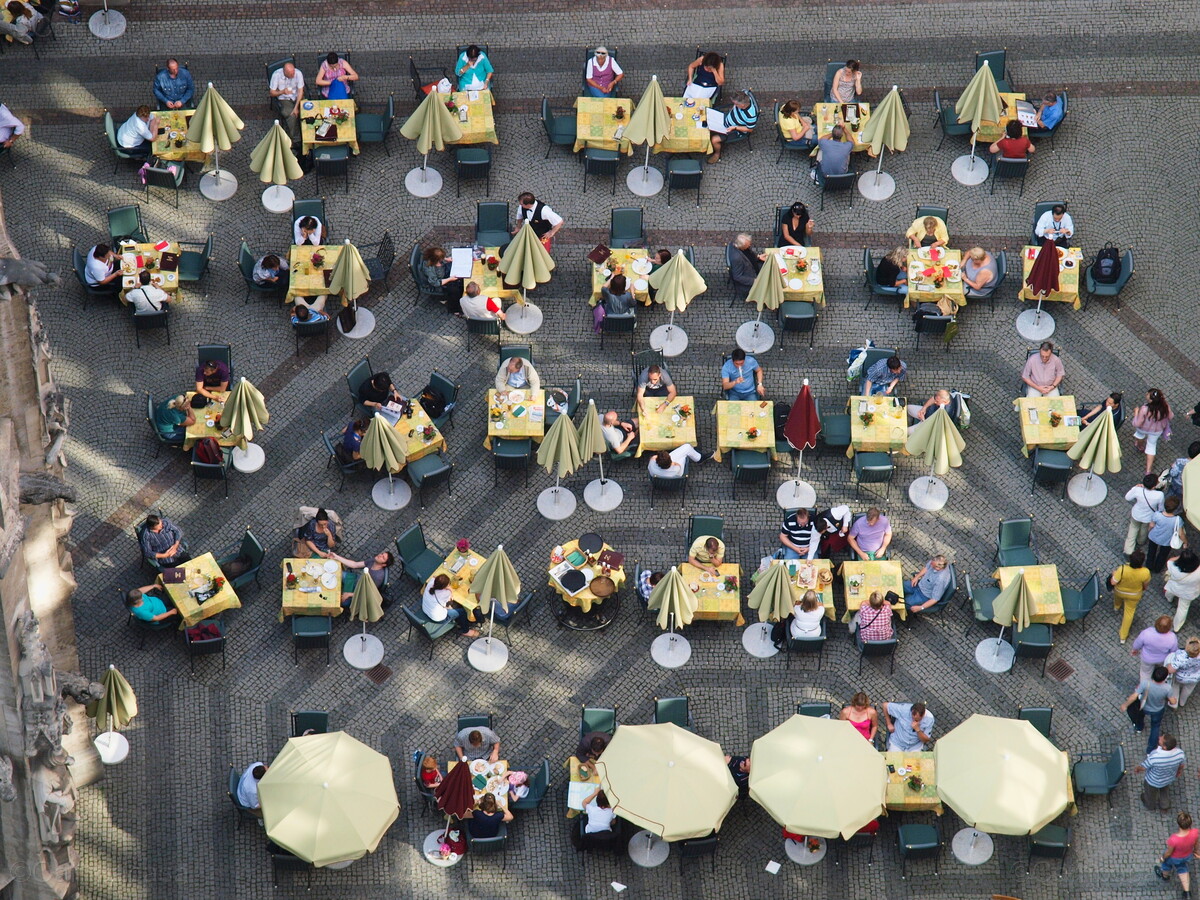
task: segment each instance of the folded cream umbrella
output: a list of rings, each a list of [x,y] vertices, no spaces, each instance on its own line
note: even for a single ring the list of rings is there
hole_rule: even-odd
[[[658,170],[649,168],[649,158],[651,147],[664,141],[668,135],[671,119],[657,75],[653,75],[636,106],[622,135],[634,145],[645,144],[646,153],[644,166],[632,170],[627,179],[627,184],[631,191],[639,196],[651,196],[660,192],[663,182],[663,176]]]
[[[403,482],[397,487],[393,474],[400,472],[407,462],[406,448],[396,429],[377,411],[372,417],[360,446],[360,454],[367,467],[374,470],[387,472],[387,479],[378,481],[372,491],[373,501],[382,508],[392,510],[403,508],[411,500],[411,490]]]
[[[771,327],[760,323],[764,309],[777,310],[784,301],[784,284],[778,257],[774,254],[767,254],[746,298],[746,302],[755,304],[758,310],[758,314],[755,320],[743,323],[737,330],[737,344],[748,353],[765,352],[774,345],[774,336]]]
[[[520,285],[522,293],[518,309],[509,309],[506,325],[519,333],[530,333],[538,328],[542,320],[542,313],[527,302],[527,291],[551,280],[551,274],[555,267],[555,262],[526,219],[502,254],[497,267],[507,285]]]
[[[755,584],[748,597],[747,604],[753,609],[757,609],[759,622],[782,621],[793,612],[793,608],[800,600],[797,590],[790,580],[790,574],[785,562],[774,559]]]
[[[262,200],[264,207],[274,212],[284,212],[291,208],[295,194],[286,186],[288,182],[302,178],[304,174],[292,150],[291,138],[276,119],[266,134],[252,152],[250,160],[251,171],[258,173],[260,181],[271,185],[264,190]]]
[[[577,433],[580,455],[580,467],[589,463],[594,456],[598,460],[600,478],[588,483],[584,490],[584,501],[594,510],[600,512],[610,511],[619,506],[623,498],[623,489],[612,479],[605,478],[603,467],[603,455],[608,448],[607,442],[603,434],[600,417],[593,398],[589,398],[588,408]]]
[[[688,340],[683,330],[674,326],[675,313],[684,311],[689,303],[707,289],[707,284],[681,248],[667,262],[648,276],[648,283],[656,292],[653,299],[669,311],[670,317],[667,325],[657,327],[651,334],[650,343],[652,349],[661,350],[666,357],[678,356],[687,348]]]
[[[975,154],[979,128],[983,122],[998,124],[1005,108],[989,63],[985,60],[966,87],[955,106],[955,111],[960,124],[970,123],[972,133],[970,154],[959,157],[951,169],[957,181],[969,185],[981,183],[987,176],[987,164],[977,167]]]
[[[546,433],[537,452],[537,462],[549,472],[554,471],[556,476],[555,486],[540,493],[537,503],[539,511],[544,517],[554,520],[560,520],[572,514],[576,505],[574,494],[560,486],[561,477],[572,473],[582,465],[578,435],[569,416],[559,415]]]
[[[891,176],[882,173],[883,153],[885,149],[894,152],[903,152],[906,148],[911,133],[907,114],[897,85],[893,85],[892,89],[876,108],[859,136],[860,141],[869,145],[869,154],[879,160],[875,173],[867,173],[859,178],[859,191],[869,200],[885,200],[895,192],[895,182]]]
[[[1034,601],[1022,567],[1017,574],[992,600],[992,621],[1002,627],[996,639],[985,638],[977,645],[975,653],[977,663],[988,672],[1003,672],[1011,668],[1015,654],[1013,646],[1003,640],[1004,630],[1010,626],[1017,630],[1023,630],[1029,627]]]
[[[207,88],[190,121],[187,133],[187,141],[199,144],[204,153],[215,153],[214,169],[202,177],[199,190],[208,198],[214,200],[228,199],[236,192],[237,178],[219,167],[219,152],[229,150],[240,138],[244,123],[209,81]]]
[[[382,660],[384,653],[382,642],[376,637],[367,633],[367,623],[373,623],[383,618],[382,596],[368,568],[360,569],[350,603],[347,617],[352,621],[362,621],[362,633],[348,638],[343,649],[344,658],[354,667],[363,670],[372,668]]]
[[[962,452],[966,444],[944,406],[940,406],[913,428],[904,447],[905,454],[923,457],[930,467],[930,475],[912,481],[909,492],[911,501],[920,508],[932,511],[943,508],[948,498],[948,488],[938,476],[946,475],[951,467],[957,468],[962,465]]]
[[[1068,492],[1074,502],[1086,506],[1094,506],[1103,501],[1108,491],[1103,479],[1093,477],[1121,470],[1121,450],[1111,407],[1106,407],[1081,432],[1077,441],[1066,452],[1068,457],[1089,471],[1074,476],[1068,484]]]
[[[269,419],[262,393],[242,376],[232,386],[220,417],[221,426],[230,430],[237,443],[232,455],[233,466],[240,471],[252,472],[260,469],[265,459],[265,453],[259,445],[250,442],[257,432],[262,431]]]
[[[427,197],[435,195],[441,189],[442,179],[440,173],[427,167],[428,156],[430,149],[444,150],[447,143],[452,143],[461,139],[463,134],[456,117],[450,113],[444,103],[453,95],[430,91],[400,129],[400,133],[405,137],[416,142],[417,151],[424,156],[421,166],[410,171],[406,177],[406,187],[414,196]]]
[[[1194,527],[1200,529],[1200,455],[1190,461],[1184,468],[1182,474],[1183,495],[1182,499],[1183,507],[1186,517]]]
[[[687,639],[675,633],[676,625],[686,625],[692,622],[698,603],[695,593],[688,587],[677,567],[672,566],[668,573],[654,586],[647,603],[649,610],[658,612],[656,619],[658,626],[669,633],[660,635],[653,640],[651,647],[651,655],[655,662],[667,668],[679,667],[690,658],[691,648]]]
[[[468,659],[472,666],[482,671],[497,671],[507,663],[508,649],[500,640],[492,637],[496,607],[499,606],[503,614],[508,614],[511,608],[518,604],[520,597],[520,580],[513,565],[501,543],[492,554],[478,568],[469,587],[469,592],[478,596],[480,609],[488,618],[488,636],[477,639],[468,650]]]

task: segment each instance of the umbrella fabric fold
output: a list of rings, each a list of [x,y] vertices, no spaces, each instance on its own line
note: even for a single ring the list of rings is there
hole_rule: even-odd
[[[904,449],[907,454],[922,457],[936,475],[945,475],[951,467],[957,468],[962,465],[962,452],[965,447],[965,442],[955,426],[945,407],[939,407],[935,412],[917,425],[909,436]]]
[[[1059,290],[1059,265],[1058,248],[1051,239],[1045,239],[1042,245],[1025,281],[1032,293],[1044,297]]]
[[[799,601],[798,591],[791,582],[789,570],[783,561],[773,560],[769,567],[760,577],[750,593],[747,601],[750,608],[758,610],[758,618],[760,622],[781,621],[793,612],[793,608]]]
[[[478,596],[481,610],[486,616],[491,612],[493,602],[500,607],[502,612],[507,613],[510,606],[515,606],[519,600],[520,588],[520,580],[510,559],[501,544],[497,548],[478,569],[469,587],[469,592]]]
[[[527,290],[550,281],[555,262],[533,230],[527,219],[517,234],[504,251],[497,267],[499,272],[505,276],[504,281],[510,285],[516,284]]]
[[[1121,471],[1121,449],[1113,419],[1112,409],[1106,407],[1081,433],[1076,443],[1066,451],[1069,458],[1078,462],[1082,468],[1089,469],[1096,475]]]
[[[746,302],[755,304],[761,314],[764,309],[777,310],[784,300],[784,285],[778,259],[774,254],[768,254],[754,281],[746,298]]]
[[[895,152],[905,151],[910,135],[910,126],[898,88],[894,87],[873,111],[872,115],[859,136],[858,140],[869,145],[868,153],[872,157],[880,156],[885,148]]]
[[[399,132],[405,137],[416,142],[416,149],[419,154],[427,155],[432,148],[443,152],[447,142],[460,140],[463,134],[456,117],[452,115],[446,107],[444,102],[452,95],[431,91],[402,126]]]
[[[1004,111],[1005,106],[1000,96],[994,75],[989,65],[985,64],[980,66],[955,105],[955,109],[959,124],[971,123],[972,132],[978,132],[982,122],[998,123]]]
[[[207,89],[190,121],[187,134],[187,141],[198,143],[203,153],[211,153],[215,150],[228,151],[240,138],[244,123],[209,81]]]
[[[344,245],[332,270],[328,293],[341,295],[347,305],[367,292],[370,280],[369,271],[357,247],[347,240]]]
[[[667,136],[671,121],[661,87],[656,76],[652,76],[628,121],[623,136],[635,145],[645,144],[651,146],[661,143]]]
[[[250,159],[250,170],[258,174],[261,182],[284,186],[288,181],[302,178],[304,174],[291,148],[291,138],[276,119],[272,126],[252,152]]]
[[[1186,517],[1194,527],[1200,528],[1200,455],[1190,461],[1184,468],[1182,474],[1183,496],[1183,507]]]
[[[799,451],[816,448],[817,444],[817,437],[821,430],[821,425],[817,412],[815,401],[809,385],[805,383],[798,394],[784,425],[783,434],[793,448]]]
[[[382,606],[383,600],[378,587],[367,569],[361,569],[351,599],[348,614],[350,621],[360,621],[364,623],[373,623],[379,621],[384,615]]]
[[[993,600],[993,622],[1004,627],[1015,627],[1018,631],[1028,627],[1032,610],[1034,606],[1034,600],[1022,570],[1019,576],[1012,579],[1007,587],[1002,590]]]
[[[245,450],[246,443],[262,430],[269,420],[269,416],[262,393],[242,376],[234,384],[229,393],[220,420],[223,427],[230,429],[235,437],[239,438],[239,446]]]
[[[608,448],[602,430],[599,415],[593,398],[589,398],[587,411],[577,433],[578,448],[580,456],[580,466],[586,465],[593,457],[602,455]]]
[[[582,465],[582,460],[577,433],[571,419],[565,415],[559,415],[546,433],[537,453],[537,462],[549,473],[553,473],[556,463],[558,467],[556,478],[560,478],[571,474]]]
[[[677,567],[672,566],[671,570],[662,578],[652,591],[648,601],[648,610],[658,610],[657,623],[661,629],[666,630],[671,627],[671,617],[673,613],[676,625],[686,625],[691,623],[698,604],[695,595],[688,587]]]
[[[658,303],[671,313],[683,311],[693,299],[707,289],[707,283],[681,250],[676,253],[663,265],[648,276],[648,284],[656,290],[654,302]]]
[[[138,712],[137,700],[131,685],[115,667],[111,665],[105,671],[100,681],[104,689],[102,697],[86,705],[86,712],[88,716],[96,719],[97,727],[102,730],[119,729],[128,723]]]
[[[396,431],[381,414],[376,413],[371,419],[361,444],[360,453],[366,465],[373,470],[386,472],[392,474],[400,471],[406,463],[406,449]]]

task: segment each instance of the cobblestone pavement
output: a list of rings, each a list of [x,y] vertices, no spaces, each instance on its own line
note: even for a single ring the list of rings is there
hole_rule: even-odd
[[[721,248],[737,230],[767,240],[774,206],[800,198],[813,203],[829,298],[811,351],[800,340],[762,355],[770,397],[791,401],[806,376],[828,410],[843,397],[845,352],[866,338],[899,346],[910,365],[910,399],[948,385],[974,396],[964,467],[949,474],[950,505],[931,516],[908,503],[905,490],[922,465],[900,458],[888,505],[906,570],[941,549],[978,585],[987,582],[997,519],[1032,513],[1039,554],[1072,586],[1116,564],[1127,513],[1121,497],[1143,466],[1125,427],[1125,473],[1107,476],[1109,500],[1088,511],[1030,484],[1010,405],[1026,345],[1015,333],[1017,275],[1010,276],[995,306],[970,305],[947,353],[932,339],[916,353],[909,318],[880,303],[864,308],[860,248],[893,246],[918,202],[948,204],[954,246],[1020,247],[1036,200],[1067,198],[1088,254],[1107,241],[1136,248],[1139,266],[1122,306],[1053,307],[1071,392],[1084,400],[1158,385],[1183,413],[1196,401],[1195,298],[1176,272],[1195,254],[1196,5],[1053,4],[814,4],[785,8],[624,3],[602,24],[567,4],[515,3],[493,13],[455,3],[436,12],[375,3],[337,14],[294,3],[175,2],[131,9],[127,36],[107,45],[65,22],[39,62],[21,47],[0,58],[4,101],[34,122],[2,184],[10,229],[23,254],[66,264],[69,247],[95,244],[110,206],[140,202],[151,236],[218,241],[211,272],[174,310],[171,346],[152,333],[139,351],[121,312],[99,304],[83,312],[74,280],[37,296],[57,354],[54,373],[71,401],[70,476],[80,492],[74,539],[79,655],[89,674],[116,663],[138,691],[142,711],[129,730],[132,758],[81,795],[82,887],[87,898],[255,898],[304,894],[304,877],[284,872],[277,890],[258,828],[236,830],[224,787],[227,767],[273,757],[287,733],[289,709],[329,709],[335,724],[391,756],[404,811],[375,853],[344,871],[315,873],[312,897],[605,897],[617,880],[635,897],[909,897],[1135,898],[1164,896],[1149,867],[1170,820],[1143,810],[1132,773],[1112,799],[1082,798],[1064,879],[1045,861],[1024,874],[1025,840],[1000,837],[991,862],[967,869],[945,853],[936,879],[927,863],[908,882],[896,877],[895,815],[886,821],[873,859],[764,872],[768,859],[783,859],[778,828],[754,802],[741,802],[725,821],[714,871],[705,859],[640,871],[624,857],[579,859],[568,840],[561,763],[574,744],[580,704],[616,705],[622,723],[648,722],[654,695],[688,694],[699,732],[740,753],[805,699],[926,699],[943,734],[975,711],[1012,716],[1020,705],[1054,706],[1054,739],[1072,753],[1123,745],[1132,767],[1142,752],[1116,705],[1137,676],[1103,597],[1086,633],[1079,624],[1057,628],[1055,654],[1075,671],[1060,683],[1024,660],[1007,676],[981,673],[971,654],[982,633],[958,605],[902,631],[895,675],[869,662],[861,672],[839,625],[819,671],[748,657],[732,624],[691,626],[692,662],[671,672],[648,659],[655,626],[630,599],[608,631],[583,635],[557,628],[543,570],[549,547],[591,527],[647,566],[679,562],[689,513],[725,514],[733,559],[750,568],[774,543],[779,514],[772,494],[790,470],[776,465],[764,500],[753,487],[732,503],[729,468],[711,462],[696,469],[685,509],[666,501],[651,512],[642,464],[618,467],[626,502],[606,516],[581,509],[563,526],[548,525],[533,508],[546,473],[494,479],[483,441],[482,394],[496,367],[494,347],[465,343],[462,323],[414,299],[404,261],[414,241],[458,242],[469,235],[480,183],[418,202],[401,183],[416,158],[410,143],[394,134],[390,157],[371,146],[354,160],[348,193],[326,184],[331,234],[368,244],[390,230],[401,252],[389,283],[367,299],[381,323],[370,339],[295,350],[281,309],[244,302],[234,258],[243,235],[258,251],[285,249],[287,222],[264,211],[247,159],[268,123],[261,64],[293,50],[310,79],[316,54],[344,47],[362,74],[360,97],[377,105],[393,90],[403,112],[413,107],[406,57],[448,65],[457,40],[488,40],[500,79],[492,200],[534,189],[566,217],[554,280],[536,293],[548,322],[532,339],[537,366],[552,385],[579,377],[600,406],[622,408],[629,396],[627,348],[615,341],[602,351],[587,326],[585,253],[604,233],[611,205],[642,205],[653,246],[693,245],[710,289],[679,318],[692,343],[670,371],[697,402],[701,443],[712,445],[716,366],[748,309],[730,307]],[[826,58],[862,57],[869,100],[900,83],[914,109],[909,150],[884,161],[899,190],[883,204],[832,196],[824,211],[796,159],[777,160],[770,125],[706,173],[699,209],[684,194],[639,201],[626,191],[624,162],[614,197],[601,178],[584,195],[577,161],[546,149],[536,113],[542,94],[564,103],[576,92],[583,46],[601,40],[619,49],[630,97],[657,71],[666,85],[679,80],[697,39],[730,53],[730,87],[753,87],[760,99],[816,99]],[[293,666],[287,626],[278,622],[276,576],[295,506],[323,503],[344,516],[352,553],[373,553],[419,517],[436,543],[504,544],[536,601],[528,621],[512,632],[512,663],[497,676],[469,669],[463,643],[407,644],[399,605],[417,596],[410,583],[393,588],[398,603],[376,627],[394,675],[377,687],[336,654],[354,628],[338,619],[331,666],[309,651]],[[346,422],[344,373],[366,354],[404,389],[417,392],[435,367],[462,382],[462,400],[449,435],[454,490],[390,516],[370,502],[370,478],[351,478],[340,492],[318,436]],[[166,511],[199,549],[221,549],[250,526],[268,545],[262,587],[244,592],[244,609],[229,616],[229,666],[205,658],[190,677],[178,639],[151,640],[140,650],[112,593],[144,581],[130,529],[152,507]],[[547,756],[556,777],[541,818],[526,813],[513,826],[507,870],[494,858],[441,871],[421,860],[420,841],[436,824],[411,789],[410,753],[421,747],[446,753],[457,712],[493,711],[510,761],[530,769]],[[113,174],[100,123],[105,106],[120,120],[148,96],[152,63],[172,53],[187,61],[200,84],[211,79],[247,121],[243,141],[221,159],[241,180],[236,198],[220,205],[202,199],[190,174],[179,205],[143,196],[129,168]],[[143,391],[177,392],[191,380],[194,342],[229,340],[237,368],[268,394],[267,467],[193,494],[184,457],[154,449],[143,422]],[[1053,146],[1042,142],[1025,186],[959,187],[948,171],[961,146],[930,131],[932,89],[955,97],[971,75],[972,50],[1008,46],[1016,83],[1032,95],[1067,84],[1071,113]],[[843,456],[808,454],[804,467],[823,504],[856,500]],[[1192,711],[1166,718],[1187,752],[1200,755],[1200,728]],[[1179,455],[1198,432],[1181,414],[1161,464]],[[1166,608],[1156,577],[1139,612],[1137,628]],[[1192,808],[1195,783],[1191,767],[1174,793],[1177,808]],[[658,307],[641,314],[635,347],[667,316]],[[963,824],[949,811],[939,823],[946,840]],[[578,495],[595,469],[565,480]],[[432,154],[430,164],[452,175],[448,154]],[[295,186],[300,198],[317,194],[311,176]]]

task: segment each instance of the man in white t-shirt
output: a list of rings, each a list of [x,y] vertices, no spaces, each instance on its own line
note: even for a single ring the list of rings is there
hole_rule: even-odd
[[[287,62],[272,74],[269,85],[272,106],[285,128],[296,141],[299,137],[298,119],[300,102],[303,98],[305,83],[304,77],[292,62]]]
[[[119,289],[121,273],[115,255],[107,244],[100,243],[96,245],[90,250],[86,261],[85,272],[85,278],[90,287],[115,291]]]
[[[650,476],[665,478],[681,478],[684,474],[684,461],[689,460],[695,463],[700,463],[704,458],[691,443],[685,443],[671,451],[659,451],[650,458],[647,468]]]
[[[141,157],[147,157],[151,153],[153,141],[157,133],[157,122],[148,106],[144,105],[138,107],[134,114],[120,126],[117,132],[117,143],[123,150],[130,155]]]
[[[258,788],[260,779],[267,773],[268,767],[260,760],[249,765],[243,773],[238,783],[236,791],[236,798],[239,804],[258,818],[262,818],[262,814]]]
[[[1149,528],[1155,512],[1163,512],[1165,493],[1157,489],[1158,475],[1149,474],[1144,477],[1142,483],[1134,486],[1125,495],[1126,501],[1132,504],[1131,514],[1124,545],[1124,552],[1127,557],[1140,547],[1144,548],[1147,544]]]
[[[613,453],[620,454],[636,448],[638,441],[638,434],[636,421],[630,422],[621,421],[615,410],[610,410],[603,415],[601,430],[610,448]]]
[[[151,283],[151,276],[149,272],[143,270],[139,275],[139,286],[127,292],[125,296],[126,301],[133,305],[135,315],[142,315],[158,313],[166,309],[171,298],[167,292]]]

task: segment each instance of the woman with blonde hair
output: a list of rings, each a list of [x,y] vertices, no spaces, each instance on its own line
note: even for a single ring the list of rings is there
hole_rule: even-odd
[[[814,590],[807,590],[804,594],[800,603],[793,607],[793,620],[790,627],[790,634],[792,638],[810,638],[819,636],[821,632],[821,622],[825,614],[825,609],[820,597]]]
[[[1167,657],[1165,661],[1168,672],[1173,676],[1171,699],[1176,705],[1177,710],[1183,708],[1200,679],[1200,637],[1194,636],[1188,638],[1183,647]]]
[[[867,694],[860,691],[853,695],[848,706],[843,707],[839,718],[849,722],[868,740],[873,742],[878,730],[878,713],[871,703]]]
[[[912,247],[945,246],[949,243],[948,230],[943,220],[937,216],[927,215],[915,219],[906,232],[906,236]]]
[[[998,276],[997,265],[994,257],[981,247],[973,247],[964,254],[961,272],[966,296],[971,297],[983,296],[995,286]]]
[[[882,287],[896,287],[902,295],[908,293],[907,276],[907,251],[905,247],[901,246],[895,248],[879,261],[875,275],[875,282]]]

